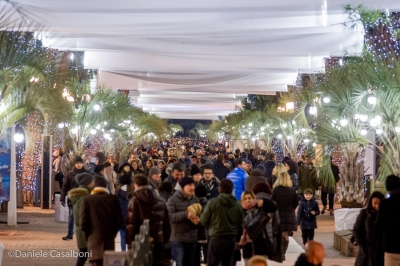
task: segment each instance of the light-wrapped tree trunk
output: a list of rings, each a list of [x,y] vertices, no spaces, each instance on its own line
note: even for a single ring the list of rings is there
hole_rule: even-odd
[[[342,205],[342,207],[347,208],[361,207],[364,201],[364,196],[365,192],[364,187],[364,158],[362,155],[362,148],[358,145],[360,144],[352,143],[342,145],[343,155],[343,162],[340,167],[341,189],[339,196],[339,200]]]

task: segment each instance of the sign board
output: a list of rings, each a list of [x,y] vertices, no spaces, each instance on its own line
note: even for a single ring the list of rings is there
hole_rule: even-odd
[[[11,129],[7,129],[7,133],[0,137],[0,202],[9,201],[10,193],[10,173],[11,149],[10,151],[11,145]]]

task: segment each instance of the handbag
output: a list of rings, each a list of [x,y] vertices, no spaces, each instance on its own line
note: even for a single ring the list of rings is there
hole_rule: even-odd
[[[255,239],[262,234],[263,230],[265,230],[267,224],[270,219],[270,216],[266,213],[264,212],[262,208],[253,208],[252,210],[247,213],[244,219],[242,224],[243,228],[245,228],[249,237],[253,240]]]
[[[55,176],[55,181],[62,181],[64,176],[63,175],[61,171],[59,172],[57,172]]]

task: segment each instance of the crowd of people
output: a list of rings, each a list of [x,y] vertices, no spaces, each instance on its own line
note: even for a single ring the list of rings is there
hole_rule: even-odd
[[[168,265],[164,263],[173,260],[176,266],[185,266],[205,264],[211,266],[231,266],[243,259],[246,265],[267,265],[266,258],[279,262],[284,262],[290,236],[300,227],[306,252],[301,255],[295,265],[321,265],[325,255],[323,247],[320,243],[313,241],[316,227],[316,217],[328,210],[333,216],[333,199],[328,191],[320,185],[311,158],[304,156],[297,162],[287,157],[281,163],[276,161],[276,154],[268,153],[255,157],[254,150],[244,151],[236,150],[232,152],[226,147],[218,143],[210,147],[206,141],[174,140],[153,147],[138,147],[126,160],[118,164],[112,154],[105,160],[101,158],[84,166],[84,159],[75,156],[74,167],[62,180],[61,204],[67,203],[70,211],[67,236],[63,240],[72,240],[75,231],[79,250],[84,254],[93,253],[78,258],[77,265],[84,265],[87,259],[94,265],[102,265],[104,250],[115,250],[114,239],[119,231],[121,238],[121,251],[127,251],[145,218],[150,221],[149,233],[154,245],[154,265]],[[356,260],[372,259],[374,263],[357,265],[382,265],[384,252],[400,253],[394,245],[374,246],[371,241],[376,239],[378,227],[383,231],[393,225],[380,218],[384,210],[388,211],[394,203],[382,201],[381,210],[377,211],[382,195],[376,192],[371,195],[368,208],[361,213],[355,228],[355,240],[364,252],[364,257]],[[321,212],[314,197],[315,190],[322,190],[323,206]],[[339,179],[339,169],[332,163],[332,169],[337,182]],[[396,241],[388,232],[387,241]],[[329,197],[329,210],[327,206],[326,197]],[[397,193],[390,199],[395,201]],[[389,256],[384,261],[394,258]],[[372,253],[381,255],[373,257]],[[374,253],[370,250],[381,250]]]

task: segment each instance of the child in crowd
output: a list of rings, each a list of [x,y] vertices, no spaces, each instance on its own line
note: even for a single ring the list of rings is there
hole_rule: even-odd
[[[304,195],[299,206],[297,216],[297,221],[300,226],[302,232],[303,244],[305,245],[308,241],[313,240],[315,228],[317,228],[316,215],[317,217],[320,213],[319,207],[317,201],[314,199],[313,190],[308,188],[304,190]]]

